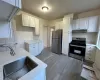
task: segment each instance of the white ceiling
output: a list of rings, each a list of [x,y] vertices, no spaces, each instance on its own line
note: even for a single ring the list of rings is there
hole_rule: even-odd
[[[36,15],[42,18],[50,20],[55,19],[62,17],[66,14],[73,13],[78,13],[90,10],[95,9],[100,7],[100,0],[24,0],[22,1],[23,5],[23,10],[27,11]],[[44,13],[45,12],[41,11],[41,7],[43,6],[46,5],[50,8],[48,12]]]

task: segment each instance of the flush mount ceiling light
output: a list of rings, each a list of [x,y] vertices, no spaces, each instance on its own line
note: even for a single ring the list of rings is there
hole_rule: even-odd
[[[45,13],[46,12],[50,9],[48,7],[44,6],[43,5],[42,9]]]

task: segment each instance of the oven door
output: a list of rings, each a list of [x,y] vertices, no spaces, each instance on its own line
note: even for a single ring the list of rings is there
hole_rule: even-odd
[[[69,47],[69,54],[76,54],[77,55],[85,57],[83,56],[85,56],[85,52],[86,48],[85,46],[81,46],[75,45],[70,44]]]

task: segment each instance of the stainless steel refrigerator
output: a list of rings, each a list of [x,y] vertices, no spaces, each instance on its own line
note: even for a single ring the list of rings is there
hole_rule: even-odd
[[[62,54],[62,31],[64,30],[60,29],[56,31],[53,31],[52,34],[52,42],[51,51],[54,53],[58,54]]]

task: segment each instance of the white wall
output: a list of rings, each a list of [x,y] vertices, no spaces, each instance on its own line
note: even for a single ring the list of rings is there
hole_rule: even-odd
[[[39,18],[40,22],[40,35],[38,36],[35,35],[35,28],[26,27],[20,26],[21,23],[20,22],[22,21],[18,20],[17,21],[19,22],[16,22],[16,28],[17,40],[20,45],[20,47],[24,47],[24,42],[28,40],[39,39],[43,41],[44,45],[44,47],[47,47],[47,30],[45,26],[48,24],[48,21],[35,16],[25,12],[22,11],[17,14],[18,15],[22,14],[20,13],[27,14],[34,17]],[[17,20],[17,17],[16,18]]]
[[[86,38],[86,41],[87,43],[96,44],[97,38],[97,33],[91,33],[93,32],[89,33],[72,33],[72,37],[73,37]]]
[[[72,33],[72,37],[76,37],[83,38],[87,38],[87,33]]]
[[[42,26],[46,26],[43,24],[47,24],[50,26],[48,27],[53,27],[52,24],[53,26],[56,22],[61,21],[64,19],[62,18],[50,21],[45,20],[40,18],[41,21],[40,26],[40,36],[34,36],[34,29],[28,28],[22,28],[21,26],[20,30],[16,30],[15,26],[13,26],[13,30],[14,30],[13,34],[17,36],[15,37],[13,36],[12,38],[8,39],[0,39],[0,43],[9,43],[16,42],[16,40],[20,43],[20,47],[23,47],[23,43],[25,40],[29,40],[33,39],[37,38],[35,39],[39,38],[39,39],[43,40],[45,48],[46,47],[50,45],[50,28],[46,29],[48,28]],[[100,9],[95,9],[97,10],[93,10],[81,13],[77,14],[77,18],[80,18],[92,16],[100,15]],[[26,12],[21,11],[16,15],[22,14],[20,13],[25,13],[32,16],[37,17],[31,14],[26,13]],[[0,48],[0,51],[4,50]],[[90,40],[92,37],[91,38],[88,37]],[[76,34],[73,35],[76,36]],[[81,37],[80,34],[79,36]],[[85,36],[84,34],[83,36]]]
[[[38,39],[43,40],[45,48],[46,46],[47,48],[47,37],[45,37],[47,30],[48,29],[45,29],[44,25],[45,27],[48,23],[48,21],[40,18],[38,17],[36,17],[40,19],[40,35],[38,36],[35,35],[35,28],[24,27],[19,25],[20,21],[21,23],[20,19],[17,23],[15,18],[12,22],[12,31],[13,29],[12,33],[13,31],[12,35],[13,34],[12,38],[8,39],[3,38],[2,40],[0,37],[0,43],[5,44],[12,43],[13,45],[16,41],[18,43],[18,47],[20,47],[24,48],[24,42],[28,40]],[[22,11],[21,11],[16,15],[21,15],[19,14],[24,13],[32,16],[35,16]],[[8,49],[5,48],[0,48],[0,51],[4,51]]]
[[[87,17],[100,15],[100,9],[94,9],[96,10],[92,10],[90,11],[84,12],[77,14],[77,16],[78,18],[82,18]]]
[[[98,33],[87,33],[87,39],[86,37],[87,43],[89,43],[96,44],[97,38],[98,34],[97,36]]]

